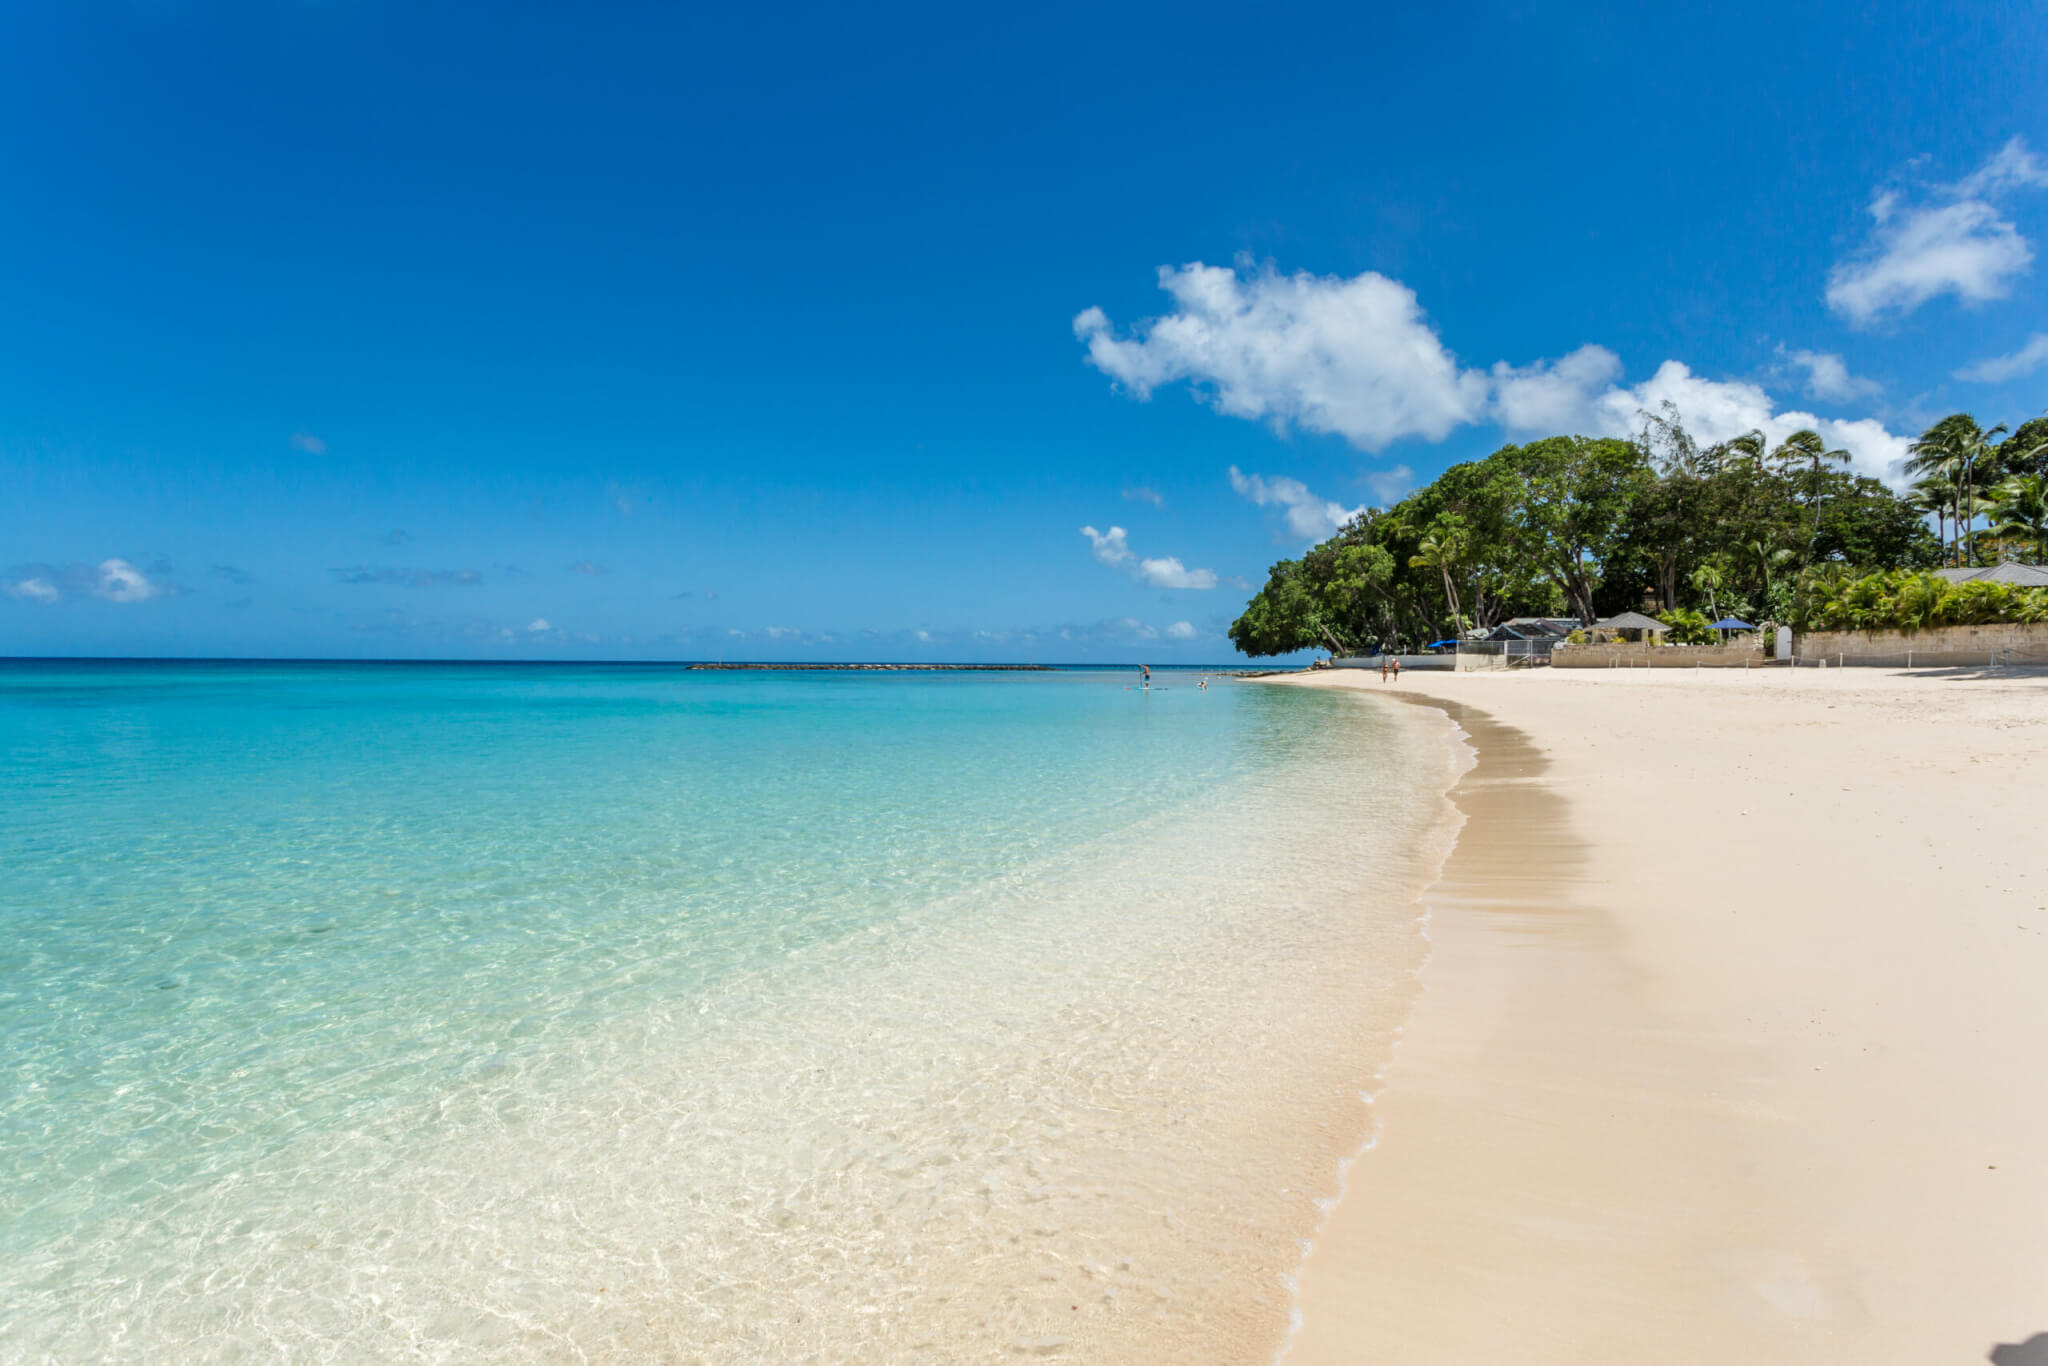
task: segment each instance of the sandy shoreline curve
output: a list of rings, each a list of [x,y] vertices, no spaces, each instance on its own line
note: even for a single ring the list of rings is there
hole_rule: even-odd
[[[1470,737],[1478,762],[1451,793],[1467,823],[1427,903],[1432,947],[1423,987],[1375,1100],[1376,1134],[1303,1264],[1289,1366],[1365,1362],[1972,1362],[2048,1329],[2048,862],[2040,850],[2048,770],[2048,677],[1839,670],[1411,675],[1396,686],[1360,670],[1273,679],[1284,686],[1352,688],[1442,707]]]

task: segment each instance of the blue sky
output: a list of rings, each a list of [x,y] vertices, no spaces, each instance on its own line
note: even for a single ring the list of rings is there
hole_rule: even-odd
[[[1671,396],[1697,430],[1819,419],[1876,474],[1929,419],[1958,408],[2013,422],[2048,408],[2048,81],[2048,12],[2035,5],[1613,7],[1467,6],[604,6],[143,3],[12,7],[0,19],[0,319],[0,653],[549,658],[1221,659],[1247,587],[1345,513],[1523,433],[1627,428],[1640,405]]]

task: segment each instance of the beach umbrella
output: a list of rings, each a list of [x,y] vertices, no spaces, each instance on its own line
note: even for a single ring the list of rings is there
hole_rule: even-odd
[[[1711,629],[1724,630],[1752,630],[1756,629],[1754,625],[1732,617],[1728,617],[1711,623]]]

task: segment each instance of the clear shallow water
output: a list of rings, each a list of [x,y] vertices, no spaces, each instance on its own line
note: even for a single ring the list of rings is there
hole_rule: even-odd
[[[1410,904],[1448,772],[1439,739],[1421,721],[1325,694],[1168,678],[1148,699],[1113,675],[706,674],[655,668],[0,664],[0,1293],[5,1355],[62,1359],[934,1360],[1258,1356],[1286,1325],[1281,1277],[1364,1119],[1355,1094],[1399,1012],[1419,948]]]

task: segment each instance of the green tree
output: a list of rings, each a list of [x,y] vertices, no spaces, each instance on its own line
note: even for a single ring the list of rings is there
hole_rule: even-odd
[[[2022,538],[2030,544],[2033,563],[2040,564],[2048,550],[2048,502],[2048,474],[2029,472],[2011,475],[1993,490],[1990,510],[1996,535]]]

